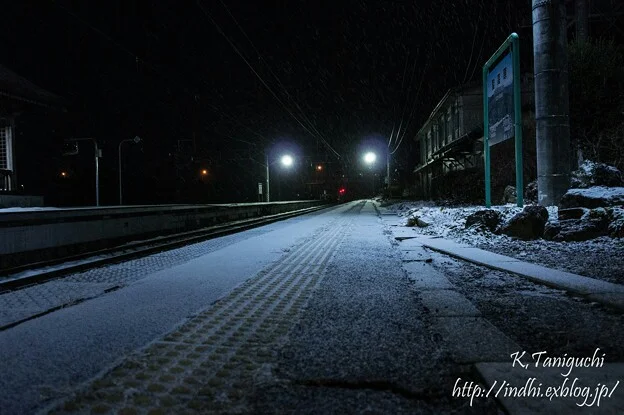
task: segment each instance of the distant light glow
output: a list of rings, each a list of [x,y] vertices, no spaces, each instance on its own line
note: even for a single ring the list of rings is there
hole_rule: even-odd
[[[201,175],[204,176],[206,176],[208,174],[208,170],[206,169],[202,169],[201,171]]]
[[[67,177],[67,172],[63,171],[60,173],[61,177]]]
[[[316,169],[317,171],[321,171],[323,168],[323,166],[321,165],[317,165]]]
[[[285,166],[288,167],[292,166],[294,160],[293,160],[292,156],[288,155],[284,155],[281,159],[281,163]]]
[[[376,160],[376,154],[372,152],[367,152],[364,156],[364,160],[367,164],[371,164],[375,162]]]

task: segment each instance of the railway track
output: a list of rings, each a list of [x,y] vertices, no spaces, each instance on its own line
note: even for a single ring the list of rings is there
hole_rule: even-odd
[[[288,212],[225,223],[196,230],[168,235],[141,241],[127,243],[123,245],[40,262],[21,265],[17,267],[3,269],[0,274],[0,294],[36,284],[42,283],[65,275],[145,256],[199,242],[213,238],[234,233],[327,208],[328,206],[324,205]]]

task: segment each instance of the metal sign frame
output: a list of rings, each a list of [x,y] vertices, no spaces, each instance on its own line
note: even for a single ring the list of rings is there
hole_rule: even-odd
[[[523,198],[523,173],[522,150],[522,124],[521,101],[521,90],[519,56],[519,36],[513,32],[483,66],[483,94],[484,128],[484,156],[485,178],[485,204],[487,208],[491,207],[491,183],[490,162],[488,96],[488,74],[490,69],[508,49],[511,49],[512,57],[514,108],[514,128],[515,150],[516,178],[516,188],[517,206],[521,207],[524,205]]]

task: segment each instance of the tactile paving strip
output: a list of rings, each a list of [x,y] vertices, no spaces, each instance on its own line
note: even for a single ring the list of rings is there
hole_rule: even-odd
[[[299,246],[280,260],[232,291],[229,295],[164,337],[128,359],[122,364],[91,384],[87,388],[54,409],[51,413],[117,413],[121,414],[200,413],[235,413],[246,412],[247,398],[253,394],[255,388],[272,379],[271,365],[290,328],[295,324],[314,288],[323,277],[326,266],[350,225],[346,221],[322,232],[315,238]]]
[[[218,250],[251,237],[266,233],[298,220],[306,220],[308,214],[243,232],[193,244],[120,263],[92,269],[44,283],[21,288],[15,291],[0,294],[0,329],[6,328],[52,310],[101,295],[108,290],[123,287],[161,270],[166,269]]]

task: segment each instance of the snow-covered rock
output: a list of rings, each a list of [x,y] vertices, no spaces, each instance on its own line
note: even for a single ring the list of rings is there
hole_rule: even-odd
[[[536,203],[537,203],[538,199],[538,196],[537,181],[535,180],[528,183],[525,189],[525,195],[524,193],[525,202]]]
[[[469,215],[466,219],[465,228],[469,228],[474,226],[477,229],[486,229],[491,232],[493,232],[497,229],[500,224],[502,220],[502,214],[498,211],[490,209],[484,209],[475,212]]]
[[[611,208],[607,208],[607,212],[609,217],[608,234],[613,238],[624,238],[624,208],[620,207],[613,207]]]
[[[543,234],[543,238],[550,241],[554,239],[560,232],[562,228],[561,224],[559,221],[555,220],[556,221],[548,221],[545,225]]]
[[[549,216],[547,209],[544,206],[531,205],[524,207],[523,211],[518,213],[502,225],[501,232],[506,235],[526,240],[536,239],[542,237],[546,223],[547,223]]]
[[[579,207],[575,208],[558,209],[558,219],[560,220],[579,219],[585,215],[589,210],[588,208]]]
[[[429,223],[417,216],[413,215],[409,217],[407,221],[406,226],[412,227],[416,226],[421,227],[425,227],[429,226]]]
[[[571,173],[571,188],[587,188],[595,186],[617,187],[624,186],[624,182],[622,174],[617,168],[606,164],[585,160],[578,169]]]
[[[603,208],[596,208],[598,209],[585,210],[584,214],[579,218],[572,218],[559,221],[559,232],[550,239],[555,241],[584,241],[608,235],[609,217],[607,211]]]
[[[502,201],[503,204],[512,203],[516,204],[517,200],[516,189],[514,186],[509,185],[507,186],[506,186],[503,192],[503,196]]]
[[[624,205],[624,187],[616,187],[594,186],[595,187],[569,189],[563,196],[559,204],[559,209],[564,209],[576,207],[585,207],[591,209],[601,207],[607,207],[611,206]]]

